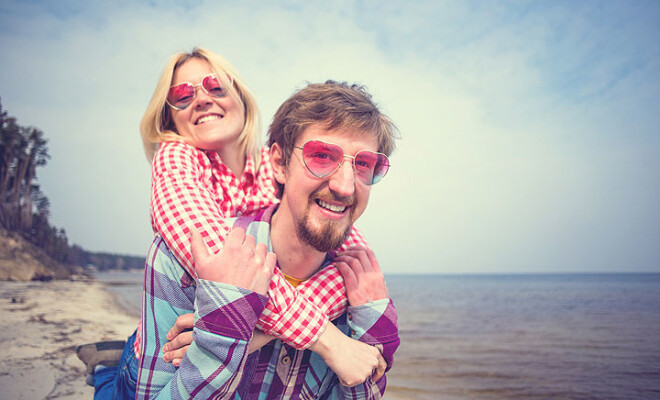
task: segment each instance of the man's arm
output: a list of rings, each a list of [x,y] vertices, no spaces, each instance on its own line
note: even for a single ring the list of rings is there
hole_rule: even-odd
[[[141,348],[140,367],[137,392],[137,399],[201,398],[231,398],[242,377],[242,371],[247,355],[247,345],[259,315],[262,311],[267,298],[251,289],[259,288],[264,294],[270,277],[266,267],[256,270],[256,264],[268,264],[272,268],[274,257],[259,253],[245,268],[218,268],[216,256],[209,256],[209,263],[215,265],[215,270],[227,270],[232,276],[216,276],[214,270],[207,276],[208,268],[202,268],[196,287],[181,285],[187,277],[160,238],[154,241],[145,272],[145,307],[142,318],[143,342]],[[194,339],[178,369],[162,359],[162,348],[165,343],[168,330],[179,316],[195,310],[193,335]],[[246,254],[240,251],[227,251],[235,261]],[[246,270],[246,276],[236,275],[235,270]],[[233,285],[240,282],[250,288],[245,289]],[[203,279],[208,278],[229,281],[224,283]]]

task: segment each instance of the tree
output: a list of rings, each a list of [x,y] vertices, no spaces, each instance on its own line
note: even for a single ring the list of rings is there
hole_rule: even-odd
[[[37,168],[44,166],[50,157],[48,153],[47,142],[42,131],[36,128],[20,126],[14,117],[9,116],[0,103],[0,224],[4,229],[17,233],[44,251],[52,260],[65,265],[81,265],[94,264],[100,269],[114,269],[139,268],[143,266],[145,260],[141,257],[124,256],[102,253],[90,253],[75,245],[70,246],[64,229],[57,229],[49,224],[50,202],[37,183]]]
[[[36,179],[36,169],[46,164],[49,157],[46,140],[42,131],[33,127],[23,127],[19,125],[14,117],[10,117],[0,104],[0,222],[6,229],[14,231],[27,231],[31,228],[35,204],[39,204],[42,209],[46,203],[44,199],[45,197],[34,183]]]

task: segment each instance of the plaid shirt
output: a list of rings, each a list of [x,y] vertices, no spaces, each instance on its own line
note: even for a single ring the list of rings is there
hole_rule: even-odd
[[[307,350],[297,350],[279,340],[273,341],[251,354],[247,354],[248,343],[268,299],[256,293],[231,285],[199,279],[195,282],[185,273],[160,237],[156,237],[150,250],[146,265],[142,321],[143,341],[137,390],[137,399],[257,399],[265,400],[282,399],[379,399],[385,393],[386,377],[374,383],[371,379],[352,388],[341,386],[336,375],[317,354]],[[338,328],[355,339],[379,347],[390,370],[394,353],[399,343],[396,312],[390,300],[386,299],[350,308],[334,321]],[[162,347],[167,341],[165,337],[178,316],[195,310],[194,340],[178,368],[162,360]],[[269,234],[270,218],[275,206],[257,215],[247,227],[247,231],[255,236],[257,242],[265,243],[272,252]],[[329,254],[326,265],[330,263],[333,254]]]
[[[190,228],[194,227],[200,232],[211,252],[219,251],[229,230],[224,218],[252,214],[278,201],[276,197],[268,148],[262,149],[260,166],[258,170],[252,157],[248,156],[243,174],[240,180],[232,173],[215,152],[205,152],[182,142],[166,142],[160,146],[154,158],[152,168],[152,224],[154,231],[160,235],[187,273],[196,278],[193,260],[190,251]],[[282,339],[296,348],[301,349],[307,348],[315,342],[327,323],[345,311],[347,303],[342,276],[333,266],[300,288],[293,288],[278,271],[272,280],[268,294],[269,301],[256,326],[264,332]],[[352,245],[367,247],[366,242],[354,228],[347,242],[343,244],[342,249]],[[135,350],[138,355],[141,338],[139,332],[136,339]]]

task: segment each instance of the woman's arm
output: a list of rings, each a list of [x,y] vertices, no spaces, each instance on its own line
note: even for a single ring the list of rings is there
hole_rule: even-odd
[[[191,276],[197,276],[190,250],[190,228],[198,230],[212,254],[219,251],[230,227],[226,226],[225,219],[234,216],[240,208],[239,199],[228,202],[232,207],[224,206],[222,187],[217,183],[222,177],[204,152],[184,143],[170,142],[162,144],[154,158],[152,175],[152,221],[154,228],[163,238],[173,254]],[[328,322],[328,318],[316,304],[310,302],[287,282],[278,270],[272,280],[269,291],[269,303],[261,318],[259,326],[265,333],[278,337],[297,348],[306,348],[316,341]],[[246,209],[251,209],[266,204],[268,197],[274,194],[268,160],[265,156],[255,187],[235,195],[246,201],[248,195],[255,197],[250,199]],[[334,279],[321,282],[329,293],[343,293],[341,277],[335,270]],[[269,184],[268,188],[261,187]]]
[[[154,158],[152,166],[152,177],[151,214],[154,231],[158,232],[181,265],[192,276],[196,276],[190,246],[190,229],[197,229],[212,253],[218,252],[229,230],[224,221],[227,216],[220,207],[222,193],[216,193],[213,183],[213,170],[211,162],[204,152],[184,143],[174,142],[166,142],[161,145]]]
[[[358,398],[377,399],[385,393],[386,380],[385,373],[393,366],[394,354],[399,345],[400,341],[398,334],[398,320],[396,310],[389,296],[384,277],[374,254],[371,250],[352,248],[336,258],[336,265],[341,272],[345,280],[349,305],[347,321],[351,337],[379,349],[386,365],[380,365],[374,377],[366,380],[363,384],[350,388],[342,385],[340,388],[346,398]]]

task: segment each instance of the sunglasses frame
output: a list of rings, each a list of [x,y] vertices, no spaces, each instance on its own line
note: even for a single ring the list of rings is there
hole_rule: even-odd
[[[183,82],[176,85],[172,85],[168,90],[168,94],[165,99],[166,103],[172,108],[179,111],[183,110],[190,106],[193,103],[197,96],[197,88],[201,87],[204,92],[208,95],[215,98],[222,98],[227,96],[230,89],[233,85],[233,77],[226,75],[229,79],[229,85],[225,93],[221,96],[217,96],[212,94],[205,88],[203,84],[206,79],[210,77],[215,77],[218,82],[222,84],[222,82],[218,75],[214,73],[203,76],[199,84],[194,84],[190,82]],[[170,90],[176,87],[182,86],[183,85],[189,85],[193,87],[193,95],[191,102],[183,107],[178,107],[172,104],[168,99]]]
[[[302,151],[302,163],[312,175],[318,178],[322,178],[330,176],[336,172],[337,172],[344,162],[344,158],[348,158],[351,159],[351,163],[356,180],[367,186],[371,186],[381,181],[387,174],[391,166],[389,158],[386,154],[367,150],[360,150],[353,156],[345,154],[343,148],[339,145],[335,143],[322,141],[317,139],[309,139],[301,146],[293,146],[293,147]],[[304,147],[311,142],[317,142],[329,145],[337,146],[342,151],[342,159],[332,171],[326,174],[319,175],[312,171],[305,160],[304,151]],[[366,152],[384,157],[387,163],[387,169],[379,180],[370,184],[365,183],[359,176],[355,164],[356,157],[362,152]]]

